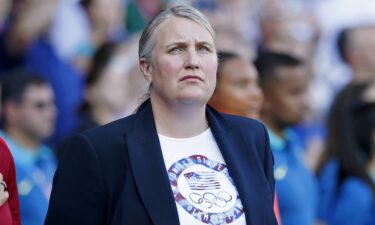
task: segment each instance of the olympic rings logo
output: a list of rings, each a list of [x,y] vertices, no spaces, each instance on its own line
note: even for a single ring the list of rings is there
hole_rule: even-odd
[[[220,191],[215,195],[214,193],[210,192],[206,192],[202,195],[198,193],[194,192],[190,193],[189,197],[192,202],[199,205],[209,209],[215,206],[222,208],[226,207],[233,197],[228,192],[224,191]]]

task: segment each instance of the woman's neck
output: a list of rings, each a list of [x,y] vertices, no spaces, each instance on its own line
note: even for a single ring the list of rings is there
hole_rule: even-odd
[[[195,136],[203,132],[208,128],[208,124],[205,113],[206,108],[205,104],[200,105],[196,104],[196,105],[191,104],[177,103],[174,105],[169,104],[159,98],[151,96],[151,102],[153,110],[153,114],[155,119],[156,128],[158,133],[167,136],[177,138],[185,138]]]

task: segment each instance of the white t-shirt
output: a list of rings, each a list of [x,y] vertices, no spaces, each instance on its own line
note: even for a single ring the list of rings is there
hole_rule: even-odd
[[[224,160],[210,129],[208,129],[200,135],[190,138],[173,138],[159,135],[162,152],[178,211],[179,220],[181,225],[204,225],[208,224],[217,225],[246,225],[246,221],[242,203],[233,180],[230,176]]]

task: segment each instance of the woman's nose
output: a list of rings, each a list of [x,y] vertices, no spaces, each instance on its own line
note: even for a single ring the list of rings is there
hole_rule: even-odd
[[[195,69],[199,68],[199,57],[196,51],[197,50],[190,49],[192,50],[187,51],[186,62],[186,67],[191,69]]]

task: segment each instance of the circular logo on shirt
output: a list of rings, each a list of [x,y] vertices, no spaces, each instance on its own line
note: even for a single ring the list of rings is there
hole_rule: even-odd
[[[194,155],[183,159],[182,159],[173,164],[168,170],[168,174],[175,200],[184,210],[198,220],[204,223],[218,225],[228,224],[239,218],[244,212],[243,207],[233,181],[229,175],[228,170],[225,164],[211,160],[204,156],[200,155]]]

